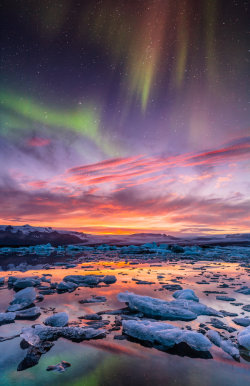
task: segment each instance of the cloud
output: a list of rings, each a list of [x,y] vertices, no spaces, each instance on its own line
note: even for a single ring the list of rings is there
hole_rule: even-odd
[[[49,139],[37,137],[32,137],[34,138],[30,138],[27,142],[27,145],[31,147],[41,147],[49,145],[52,142]]]
[[[31,220],[56,226],[83,227],[94,228],[111,227],[147,229],[176,230],[192,228],[234,230],[242,231],[250,228],[250,205],[249,196],[244,189],[244,184],[240,179],[240,185],[235,183],[235,173],[225,173],[229,160],[233,159],[237,161],[233,172],[240,175],[241,167],[236,165],[249,158],[250,142],[245,140],[235,144],[197,154],[185,154],[169,157],[149,157],[141,156],[122,158],[114,158],[88,165],[79,165],[49,179],[36,179],[13,172],[3,180],[0,191],[1,209],[1,218],[4,222],[13,220],[27,222]],[[216,165],[218,170],[208,173],[205,169],[198,174],[192,166],[203,165]]]
[[[187,157],[186,161],[186,165],[192,166],[197,165],[207,164],[212,165],[227,161],[227,162],[235,159],[236,158],[241,159],[239,160],[250,158],[250,139],[249,141],[242,143],[237,144],[223,148],[211,151],[206,152],[189,157]]]
[[[41,188],[45,188],[47,186],[47,182],[45,181],[38,180],[36,181],[29,181],[27,184],[31,187],[35,189],[38,188],[38,189]]]
[[[203,225],[209,227],[221,227],[225,229],[233,226],[241,229],[242,222],[250,227],[250,200],[229,203],[222,199],[216,198],[207,199],[195,196],[177,196],[167,192],[161,196],[151,196],[150,192],[144,193],[134,187],[118,192],[102,195],[87,193],[75,198],[65,194],[53,192],[29,192],[8,188],[1,190],[0,197],[2,204],[1,217],[6,220],[14,218],[22,218],[24,222],[36,218],[38,222],[50,224],[59,222],[63,224],[67,219],[67,224],[79,224],[87,226],[93,223],[104,224],[112,226],[118,223],[122,226],[135,228],[142,224],[149,230],[153,220],[154,226],[162,229],[175,228],[178,224],[183,227]]]
[[[197,154],[186,154],[168,157],[150,157],[142,156],[127,158],[119,158],[107,160],[98,163],[80,166],[69,169],[67,172],[69,174],[68,181],[90,184],[95,184],[106,182],[116,182],[122,179],[129,179],[147,174],[163,172],[165,170],[176,168],[184,168],[204,165],[207,167],[212,167],[217,165],[226,164],[232,160],[239,161],[250,159],[250,139],[245,138],[244,141],[226,147]],[[212,176],[208,173],[198,178],[202,179],[208,178]]]
[[[113,168],[119,166],[126,166],[129,164],[133,164],[134,161],[138,160],[139,156],[135,157],[125,158],[115,158],[106,160],[96,163],[88,165],[84,165],[72,168],[68,170],[68,173],[79,174],[87,173],[95,171],[98,171],[109,168]]]

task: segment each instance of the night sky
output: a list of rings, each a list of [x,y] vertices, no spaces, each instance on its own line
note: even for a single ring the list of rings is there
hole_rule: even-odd
[[[249,2],[242,0],[81,0],[6,0],[2,2],[1,12],[0,177],[0,224],[28,224],[80,230],[96,233],[164,232],[174,234],[238,233],[250,231],[250,129],[249,98]]]

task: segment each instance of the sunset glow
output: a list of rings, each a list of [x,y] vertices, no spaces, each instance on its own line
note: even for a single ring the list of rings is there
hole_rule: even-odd
[[[6,24],[2,36],[7,40],[2,68],[1,113],[0,141],[1,147],[0,195],[1,199],[0,223],[16,225],[22,224],[43,225],[92,233],[119,234],[146,232],[181,234],[200,234],[248,232],[250,228],[250,149],[249,110],[247,104],[247,43],[244,27],[247,23],[244,5],[226,4],[227,12],[234,16],[228,19],[223,2],[215,1],[105,1],[81,2],[73,6],[70,1],[29,3],[29,7],[14,8],[7,4],[3,13],[15,26],[14,33]]]

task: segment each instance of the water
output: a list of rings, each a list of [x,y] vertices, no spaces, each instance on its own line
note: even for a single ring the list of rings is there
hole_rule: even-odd
[[[105,386],[114,385],[118,386],[137,385],[183,385],[187,386],[232,385],[247,385],[250,381],[250,368],[246,358],[241,358],[240,363],[235,361],[220,349],[213,346],[211,352],[213,359],[203,359],[184,357],[173,355],[126,340],[115,340],[114,335],[120,335],[122,331],[112,331],[103,339],[77,343],[61,339],[56,342],[50,351],[41,357],[38,365],[21,372],[16,371],[18,364],[25,356],[26,350],[20,349],[20,337],[0,343],[0,373],[1,385],[44,385],[48,384],[61,385]],[[0,272],[0,276],[16,275],[20,277],[35,276],[44,273],[52,275],[52,282],[60,282],[64,276],[74,274],[111,274],[117,276],[117,283],[99,288],[90,288],[82,287],[71,293],[56,294],[45,296],[45,300],[38,304],[42,309],[42,315],[35,321],[17,321],[13,324],[0,326],[0,336],[12,336],[19,332],[22,327],[36,323],[42,323],[52,312],[51,308],[55,307],[57,312],[66,311],[70,316],[70,323],[77,322],[81,327],[87,322],[77,318],[85,314],[124,307],[124,303],[117,301],[117,293],[127,290],[140,294],[168,300],[172,300],[172,292],[162,289],[162,283],[179,284],[184,288],[192,288],[203,303],[218,310],[224,310],[237,313],[239,316],[250,316],[247,312],[242,315],[242,306],[236,306],[224,301],[216,300],[216,294],[206,295],[203,291],[209,290],[226,291],[228,296],[233,296],[240,303],[247,304],[248,296],[234,292],[234,290],[249,282],[248,270],[245,264],[201,261],[195,263],[187,261],[162,262],[158,260],[142,260],[135,265],[128,260],[112,262],[109,256],[102,255],[97,262],[85,263],[71,269],[60,268],[45,270],[35,268],[25,273],[15,272]],[[197,331],[200,323],[209,323],[211,316],[200,316],[195,320],[190,322],[176,321],[171,323],[180,327],[190,326]],[[5,288],[0,290],[0,311],[4,313],[15,292]],[[58,364],[62,360],[70,362],[72,366],[63,373],[46,372],[47,366]],[[79,304],[79,300],[90,297],[94,295],[107,296],[107,302],[94,304]],[[239,331],[242,327],[235,325],[231,317],[226,317],[222,320]],[[138,285],[133,279],[147,280],[156,283],[151,285]],[[115,316],[103,314],[103,319],[108,320],[112,326]],[[234,338],[237,334],[220,330],[225,336]],[[230,288],[218,288],[223,283],[229,284]],[[196,284],[204,279],[211,284]],[[159,275],[165,277],[157,279]]]

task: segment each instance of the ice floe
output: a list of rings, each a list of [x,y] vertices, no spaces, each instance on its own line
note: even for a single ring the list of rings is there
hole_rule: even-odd
[[[105,275],[107,276],[101,275],[69,275],[65,277],[64,277],[63,281],[68,282],[72,282],[78,285],[79,286],[96,286],[100,283],[102,282],[106,284],[111,284],[116,282],[116,277],[112,275]]]
[[[63,327],[67,325],[68,323],[69,318],[67,313],[65,312],[60,312],[48,317],[48,318],[45,319],[44,324],[49,326],[58,327]]]
[[[223,339],[218,332],[213,330],[209,330],[206,335],[211,342],[222,349],[225,352],[231,356],[236,360],[239,360],[240,356],[238,348],[233,344],[231,340],[227,339]]]
[[[0,313],[0,326],[4,324],[6,324],[13,323],[16,317],[16,313],[14,312],[8,312],[6,313]]]
[[[167,350],[178,344],[183,343],[187,344],[190,348],[196,351],[208,351],[211,347],[211,343],[203,334],[196,332],[187,330],[183,330],[179,328],[172,325],[161,322],[153,322],[145,320],[141,321],[129,320],[123,320],[122,324],[124,333],[133,338],[135,338],[141,341],[148,342],[152,343],[154,346],[158,346],[162,349]]]
[[[240,345],[250,351],[250,325],[243,330],[240,331],[238,335],[238,341]]]
[[[8,311],[16,311],[21,310],[30,306],[31,306],[36,298],[36,292],[34,288],[32,287],[28,287],[16,293],[13,300],[10,304],[12,304],[8,307]]]
[[[154,298],[147,296],[136,295],[136,294],[129,292],[125,292],[118,294],[118,300],[127,303],[131,311],[141,311],[144,315],[156,318],[167,320],[192,320],[196,319],[198,315],[222,316],[222,314],[214,309],[207,306],[196,301],[183,299],[179,299],[171,301],[167,301],[160,299]]]

